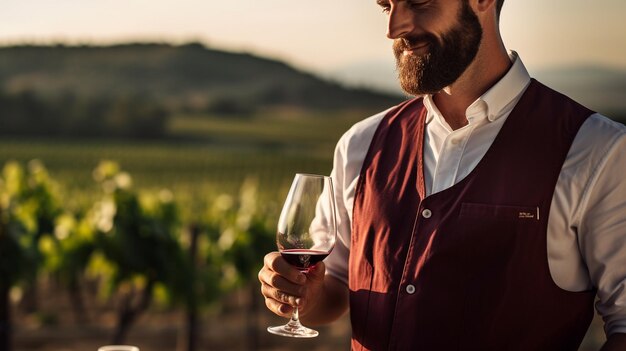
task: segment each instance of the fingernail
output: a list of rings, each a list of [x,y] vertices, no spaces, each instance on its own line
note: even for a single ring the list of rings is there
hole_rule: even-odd
[[[300,306],[302,300],[300,299],[302,298],[296,298],[295,300],[295,304],[296,306]]]

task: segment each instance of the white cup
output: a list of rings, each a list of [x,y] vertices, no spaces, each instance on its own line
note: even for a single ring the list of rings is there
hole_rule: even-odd
[[[106,345],[108,346],[103,346],[98,349],[98,351],[140,351],[138,347],[134,346],[126,345]]]

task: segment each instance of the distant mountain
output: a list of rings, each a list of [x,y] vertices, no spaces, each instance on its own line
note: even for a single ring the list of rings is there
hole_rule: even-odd
[[[235,53],[207,48],[200,44],[191,44],[176,46],[165,44],[143,44],[139,43],[109,46],[22,46],[0,47],[0,89],[8,93],[31,91],[43,96],[52,98],[70,94],[80,97],[100,97],[139,96],[145,99],[155,100],[174,108],[202,108],[216,104],[227,107],[233,104],[243,104],[255,108],[267,106],[290,106],[319,109],[345,109],[356,108],[380,110],[399,102],[403,98],[393,94],[376,92],[361,88],[349,88],[293,68],[285,63],[242,53]]]
[[[609,115],[611,117],[626,119],[626,69],[610,68],[594,65],[580,65],[582,66],[555,67],[534,71],[530,74],[543,83],[571,97],[590,108]],[[393,65],[385,61],[366,61],[333,69],[326,75],[335,77],[354,86],[363,86],[396,94],[401,94]]]
[[[540,81],[556,90],[560,91],[590,108],[609,115],[609,117],[626,118],[626,69],[609,68],[600,66],[590,65],[584,66],[575,66],[554,68],[539,70],[534,75]]]
[[[393,61],[390,62],[381,60],[371,60],[369,61],[362,61],[332,69],[325,75],[346,83],[352,86],[359,87],[364,87],[393,94],[404,94],[397,80],[397,75]]]

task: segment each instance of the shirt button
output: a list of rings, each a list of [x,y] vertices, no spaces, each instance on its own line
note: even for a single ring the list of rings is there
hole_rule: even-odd
[[[452,139],[451,142],[452,145],[456,145],[459,144],[460,140],[458,139]]]
[[[409,295],[410,294],[416,293],[415,292],[416,289],[414,285],[410,284],[406,286],[406,291]]]
[[[432,214],[431,210],[427,209],[424,209],[422,212],[422,216],[427,219],[431,217],[432,215]]]

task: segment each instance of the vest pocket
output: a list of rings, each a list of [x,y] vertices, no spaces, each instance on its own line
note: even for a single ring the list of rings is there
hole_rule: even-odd
[[[462,203],[459,215],[459,218],[482,219],[488,219],[502,221],[538,221],[542,214],[541,214],[538,206],[522,206],[500,205],[473,203]]]

